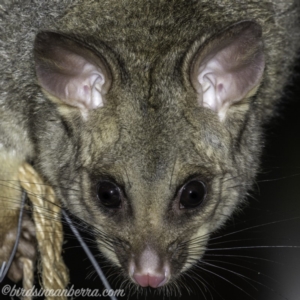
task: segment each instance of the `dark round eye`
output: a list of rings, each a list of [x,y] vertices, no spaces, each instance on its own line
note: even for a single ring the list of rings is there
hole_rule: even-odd
[[[180,197],[180,208],[183,209],[189,209],[194,208],[200,205],[204,200],[206,196],[206,187],[204,183],[200,181],[193,180],[193,181],[188,182],[182,189]]]
[[[102,181],[98,183],[98,187],[97,194],[98,198],[103,205],[108,208],[119,208],[121,205],[121,193],[119,187],[115,184],[109,181]]]

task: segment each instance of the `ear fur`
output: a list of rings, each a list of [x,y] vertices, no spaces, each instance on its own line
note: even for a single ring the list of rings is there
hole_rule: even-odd
[[[232,105],[248,97],[253,95],[256,91],[262,79],[265,63],[263,50],[262,33],[261,27],[256,22],[250,21],[242,21],[231,26],[214,37],[200,49],[193,60],[191,70],[191,81],[197,92],[199,104],[205,107],[209,108],[217,113],[221,122],[225,119],[227,111]]]
[[[34,47],[35,64],[38,81],[42,88],[52,97],[61,102],[86,111],[100,107],[104,105],[104,99],[111,83],[111,77],[110,72],[105,62],[91,50],[61,34],[53,32],[40,32],[36,37]]]

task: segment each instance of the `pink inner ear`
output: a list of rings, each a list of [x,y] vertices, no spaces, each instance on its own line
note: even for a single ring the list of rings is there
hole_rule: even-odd
[[[82,109],[94,109],[98,107],[102,107],[103,103],[102,88],[105,81],[103,75],[99,69],[92,65],[87,62],[82,68],[80,73],[78,73],[70,78],[65,86],[64,93],[61,97],[61,100],[70,105],[75,106]]]
[[[221,83],[217,85],[217,94],[221,94],[224,90],[224,85]]]
[[[90,90],[90,89],[88,85],[84,85],[83,89],[84,87],[84,93],[87,94]]]
[[[197,90],[199,94],[199,104],[216,112],[221,120],[224,120],[227,111],[231,105],[240,101],[257,88],[261,81],[264,68],[264,58],[259,27],[256,23],[250,22],[244,22],[244,24],[238,24],[242,29],[236,36],[220,37],[220,43],[217,38],[212,44],[210,52],[207,52],[197,70],[195,70],[197,78]]]
[[[93,109],[103,106],[103,86],[105,82],[104,76],[99,68],[85,61],[81,58],[72,55],[72,60],[70,64],[70,56],[67,62],[68,64],[63,73],[61,69],[55,70],[51,75],[43,76],[43,73],[37,69],[37,73],[40,84],[46,91],[67,104],[82,109]]]
[[[84,110],[96,109],[95,108],[104,106],[104,97],[110,84],[109,73],[101,59],[90,50],[60,34],[49,32],[40,32],[37,36],[35,43],[35,53],[36,71],[39,83],[49,94],[60,100],[64,103],[78,108]]]
[[[260,83],[263,74],[264,64],[263,54],[262,53],[256,56],[254,61],[247,62],[241,61],[241,65],[235,61],[231,61],[233,64],[228,63],[228,58],[223,56],[220,52],[219,54],[207,62],[203,70],[199,73],[198,80],[202,88],[202,105],[209,108],[218,113],[220,118],[224,119],[227,109],[233,104],[241,100],[253,89]]]

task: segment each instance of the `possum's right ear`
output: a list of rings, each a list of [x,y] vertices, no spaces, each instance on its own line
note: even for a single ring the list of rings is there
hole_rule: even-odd
[[[61,101],[66,104],[79,108],[81,110],[90,110],[104,105],[104,101],[105,95],[108,91],[111,84],[111,73],[106,63],[100,56],[95,54],[93,51],[65,36],[54,32],[40,32],[36,37],[34,47],[34,53],[36,72],[39,83],[44,90],[53,97]]]

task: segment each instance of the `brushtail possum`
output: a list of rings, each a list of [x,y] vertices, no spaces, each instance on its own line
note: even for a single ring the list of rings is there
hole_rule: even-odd
[[[170,284],[202,257],[210,234],[222,225],[245,198],[259,167],[259,159],[263,143],[263,126],[274,115],[283,87],[290,78],[290,71],[300,43],[299,5],[297,0],[235,1],[231,0],[217,1],[158,1],[125,0],[45,1],[24,0],[20,1],[6,1],[0,8],[0,205],[0,262],[7,260],[13,245],[22,191],[16,180],[19,166],[26,161],[31,163],[47,183],[53,187],[63,206],[76,216],[93,227],[99,249],[111,262],[120,267],[125,277],[138,286],[158,288]],[[20,257],[34,258],[36,254],[33,224],[27,216],[23,222],[23,229],[17,255],[8,275],[18,281],[22,277]]]

